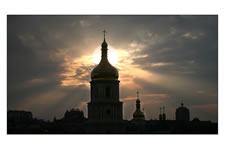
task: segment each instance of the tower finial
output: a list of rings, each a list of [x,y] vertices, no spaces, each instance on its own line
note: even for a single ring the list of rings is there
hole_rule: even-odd
[[[104,42],[105,40],[105,36],[106,30],[103,30],[104,36]]]
[[[162,108],[160,106],[160,111],[159,118],[160,122],[162,120],[162,116],[161,112]]]
[[[183,100],[181,100],[181,105],[183,108]]]
[[[137,89],[137,99],[139,99],[139,91]]]
[[[165,120],[166,120],[165,107],[163,107],[163,115],[162,119]]]

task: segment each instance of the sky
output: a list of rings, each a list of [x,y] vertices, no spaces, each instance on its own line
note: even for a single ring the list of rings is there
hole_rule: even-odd
[[[65,111],[74,108],[78,108],[82,110],[87,118],[87,103],[90,102],[90,74],[92,70],[99,62],[100,47],[103,40],[103,29],[107,31],[106,36],[106,40],[110,48],[108,56],[110,61],[119,71],[120,89],[120,99],[123,103],[123,118],[127,120],[132,119],[132,115],[135,110],[136,92],[138,89],[141,102],[141,107],[147,119],[158,119],[160,107],[165,107],[165,111],[168,119],[175,120],[175,111],[183,101],[184,105],[190,109],[190,114],[191,120],[196,117],[202,120],[218,121],[218,16],[147,16],[35,16],[30,16],[7,16],[7,104],[8,110],[23,110],[32,111],[34,117],[52,121],[55,115],[57,119],[64,117]]]

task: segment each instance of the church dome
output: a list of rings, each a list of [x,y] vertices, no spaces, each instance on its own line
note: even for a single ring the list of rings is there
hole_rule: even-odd
[[[136,103],[140,104],[140,100],[138,99],[137,98]]]
[[[136,105],[136,109],[134,113],[133,114],[133,120],[145,120],[145,116],[143,112],[141,111],[140,106],[139,92],[137,90],[137,96]]]
[[[108,48],[107,48],[108,46],[105,40],[105,34],[104,36],[104,40],[102,44],[102,55],[100,63],[92,70],[91,75],[91,79],[94,80],[117,80],[119,76],[118,71],[117,69],[110,64],[107,58],[107,52]]]
[[[100,63],[97,65],[98,66],[94,68],[91,73],[91,79],[94,80],[117,80],[119,76],[117,69],[111,65],[108,61],[109,60],[104,60],[102,59]]]
[[[144,120],[145,118],[144,113],[140,110],[136,110],[133,114],[133,119],[136,120]]]

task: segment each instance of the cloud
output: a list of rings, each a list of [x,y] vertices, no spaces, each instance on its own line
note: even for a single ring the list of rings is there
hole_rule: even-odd
[[[195,92],[198,94],[204,94],[206,92],[202,90],[199,90]]]
[[[187,32],[183,34],[182,37],[187,38],[189,38],[193,40],[198,39],[200,37],[205,35],[205,33],[204,32],[194,33]]]
[[[61,85],[64,86],[82,86],[89,87],[90,74],[93,67],[94,67],[93,62],[92,62],[89,60],[93,57],[91,56],[85,56],[80,58],[74,59],[68,56],[64,56],[64,63],[61,65],[65,68],[64,69],[63,73],[60,74],[61,78],[62,76],[63,78],[61,82]]]
[[[151,66],[154,67],[166,66],[170,66],[175,64],[176,63],[168,62],[159,62],[157,63],[152,63]]]
[[[20,109],[25,108],[33,111],[35,116],[47,119],[52,119],[55,115],[61,118],[67,109],[79,107],[87,113],[85,103],[89,101],[89,89],[90,73],[95,65],[92,60],[93,52],[101,45],[103,38],[102,30],[107,29],[106,38],[108,45],[113,47],[117,51],[119,59],[117,64],[114,65],[119,69],[120,79],[120,97],[124,104],[124,116],[128,119],[130,119],[135,108],[136,90],[138,89],[141,93],[140,97],[144,107],[147,119],[154,118],[158,118],[159,106],[166,106],[168,117],[174,119],[174,112],[182,98],[188,106],[210,104],[215,104],[213,108],[202,107],[198,113],[197,107],[193,107],[193,115],[197,115],[203,119],[217,120],[217,115],[214,111],[218,102],[218,16],[8,16],[7,21],[7,93],[8,109]]]
[[[84,20],[80,20],[80,25],[83,27],[87,27],[91,25],[88,21]]]

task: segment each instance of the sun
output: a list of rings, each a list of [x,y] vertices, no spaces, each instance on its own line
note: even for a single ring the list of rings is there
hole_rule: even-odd
[[[110,63],[114,65],[117,64],[119,59],[118,58],[118,54],[116,50],[110,46],[108,48],[108,59]],[[100,62],[101,58],[101,47],[97,47],[99,48],[96,48],[93,54],[93,62],[97,64]]]

